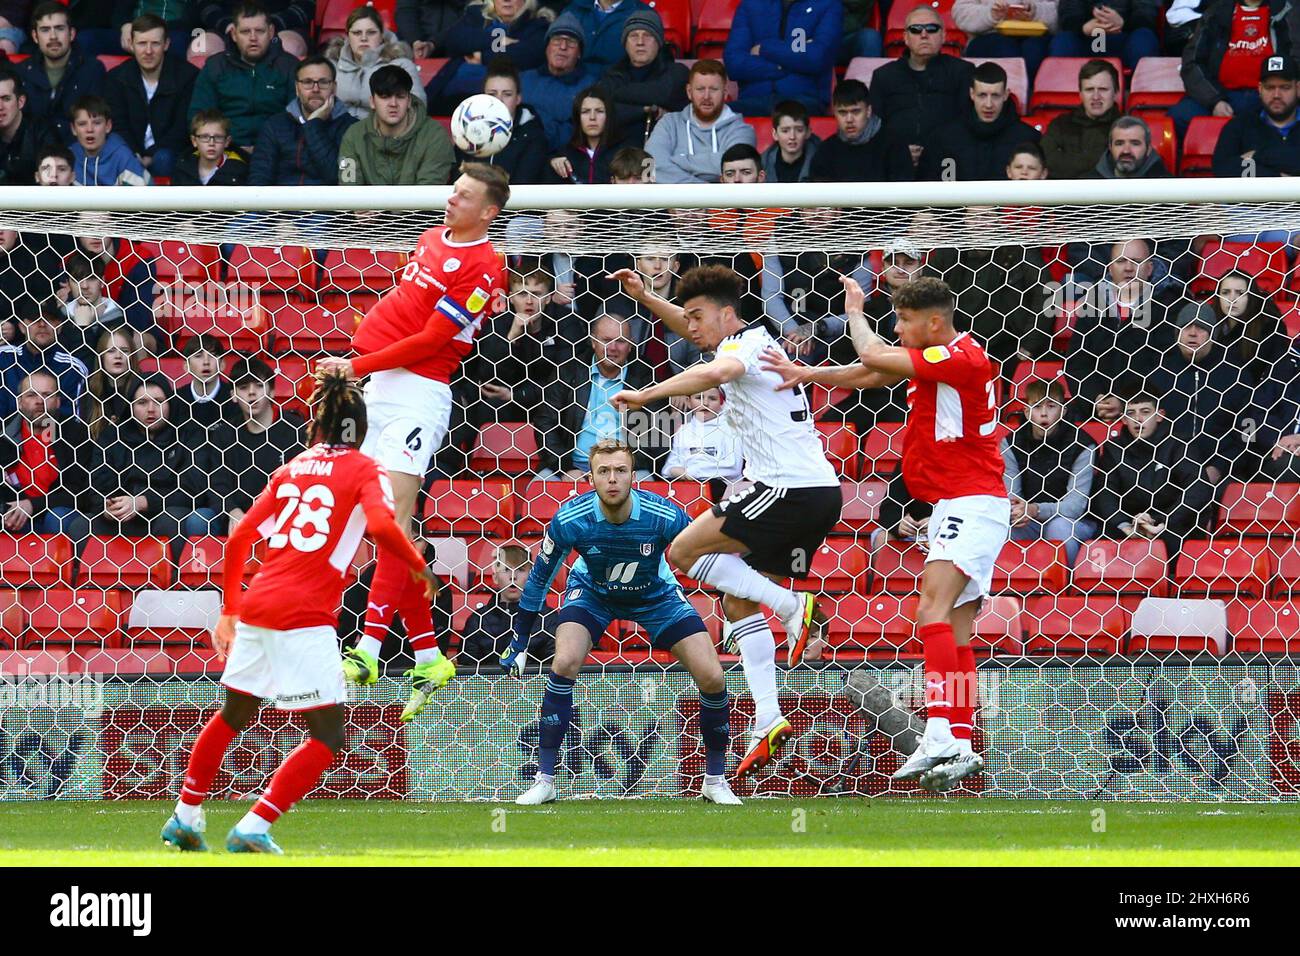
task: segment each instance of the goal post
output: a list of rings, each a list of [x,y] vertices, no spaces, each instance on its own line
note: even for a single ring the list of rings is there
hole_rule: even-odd
[[[1300,189],[1284,178],[873,184],[517,186],[490,236],[513,281],[501,317],[486,321],[454,392],[459,411],[419,506],[428,559],[444,583],[438,622],[460,673],[413,724],[398,722],[406,692],[398,664],[350,704],[348,746],[315,797],[511,800],[532,778],[544,667],[521,682],[498,676],[493,618],[503,545],[535,552],[554,508],[580,490],[582,434],[627,426],[586,406],[580,384],[612,370],[641,383],[663,378],[699,357],[604,275],[627,266],[669,298],[681,273],[700,260],[727,262],[743,274],[746,319],[765,321],[788,351],[811,363],[855,360],[844,326],[840,274],[860,279],[878,332],[893,339],[890,290],[918,273],[946,279],[957,297],[958,326],[985,342],[998,367],[999,428],[1028,504],[1039,506],[1004,550],[975,638],[980,674],[976,743],[987,763],[962,796],[1270,800],[1300,795],[1300,466],[1290,459],[1300,430]],[[193,736],[220,698],[220,667],[205,633],[216,616],[223,537],[271,468],[298,449],[314,359],[347,352],[358,318],[397,281],[422,232],[440,223],[448,187],[7,187],[0,198],[0,291],[7,347],[0,356],[0,800],[172,798]],[[807,568],[833,622],[808,665],[780,672],[781,702],[797,733],[780,765],[737,790],[743,796],[906,795],[888,776],[910,750],[923,702],[915,612],[927,520],[898,477],[904,390],[856,394],[814,388],[811,411],[846,493],[843,519]],[[697,792],[703,771],[697,697],[688,677],[631,622],[615,622],[577,684],[574,723],[560,755],[563,795],[671,797]],[[642,485],[700,514],[732,479],[737,459],[690,435],[716,434],[707,402],[671,404],[634,436]],[[236,798],[257,792],[303,728],[268,709],[229,757],[214,793]],[[355,635],[373,551],[366,543],[350,569],[341,636]],[[752,709],[738,661],[724,654],[738,752]],[[722,652],[722,615],[715,594],[687,590]],[[1156,440],[1131,434],[1140,394],[1159,406]],[[1034,433],[1027,409],[1056,401],[1065,430]],[[151,432],[136,415],[141,394],[177,424]],[[216,405],[208,401],[208,349],[226,382]],[[1179,453],[1131,454],[1142,441],[1181,443]],[[121,497],[151,502],[131,515],[108,503]]]

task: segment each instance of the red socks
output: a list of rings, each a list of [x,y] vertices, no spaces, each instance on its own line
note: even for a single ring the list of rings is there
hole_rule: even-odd
[[[409,577],[406,564],[384,549],[380,549],[370,589],[364,623],[363,635],[383,643],[394,616],[405,593]]]
[[[977,672],[973,650],[970,645],[956,647],[956,672],[949,691],[951,706],[949,716],[953,736],[960,739],[971,740],[973,716],[977,703]]]
[[[432,617],[430,601],[425,597],[422,583],[414,580],[404,568],[406,576],[406,586],[397,605],[408,638],[414,651],[418,652],[437,648],[437,643]]]
[[[923,643],[925,690],[925,698],[928,717],[942,717],[951,719],[952,700],[949,689],[954,683],[954,677],[958,669],[955,639],[951,625],[943,622],[919,626],[918,634]]]
[[[315,786],[335,756],[329,747],[314,738],[309,738],[287,756],[274,775],[268,790],[255,804],[251,812],[270,823],[274,822]]]
[[[227,749],[237,733],[225,720],[221,712],[217,711],[204,726],[197,739],[191,752],[180,796],[181,803],[192,806],[199,806],[207,796]]]

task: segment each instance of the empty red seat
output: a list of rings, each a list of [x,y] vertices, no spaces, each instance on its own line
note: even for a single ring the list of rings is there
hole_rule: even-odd
[[[995,592],[1008,591],[1018,594],[1059,593],[1065,589],[1069,575],[1064,546],[1060,541],[1038,540],[1034,541],[1009,541],[1003,547],[995,564],[992,588]]]
[[[705,53],[700,47],[717,47],[724,46],[730,32],[730,27],[740,0],[702,0],[697,11],[693,42],[697,56],[703,57]]]
[[[167,283],[178,278],[192,282],[205,282],[217,277],[220,261],[220,248],[215,245],[195,244],[174,240],[165,240],[156,244],[143,244],[153,262],[156,276],[159,282]],[[181,296],[202,294],[202,290],[180,291]]]
[[[1125,654],[1132,656],[1147,654],[1177,654],[1185,656],[1226,653],[1228,643],[1228,629],[1224,601],[1211,599],[1182,599],[1146,598],[1140,602],[1130,623],[1130,635]]]
[[[1024,114],[1028,109],[1029,81],[1025,62],[1023,58],[965,57],[966,62],[976,66],[985,63],[993,63],[1002,67],[1007,75],[1007,83],[1008,91],[1013,98],[1019,113]]]
[[[1178,147],[1175,128],[1172,118],[1160,113],[1148,113],[1144,118],[1151,132],[1151,141],[1153,146],[1171,175],[1175,173],[1177,166],[1177,153]]]
[[[238,245],[231,248],[227,262],[227,277],[233,281],[254,286],[268,286],[288,292],[301,290],[307,280],[308,267],[315,268],[311,250],[302,246],[246,246]]]
[[[974,622],[971,646],[976,655],[1002,654],[1017,655],[1022,654],[1025,630],[1022,619],[1022,603],[1019,597],[1008,595],[996,595],[985,602]]]
[[[366,249],[350,248],[341,250],[328,250],[321,266],[321,291],[335,291],[348,292],[358,289],[366,289],[381,293],[396,285],[397,279],[409,258],[407,254]]]
[[[892,62],[894,58],[890,57],[869,58],[865,57],[854,57],[848,64],[845,74],[845,79],[856,79],[866,84],[870,89],[872,77],[875,71],[886,64]]]
[[[1257,243],[1249,242],[1224,242],[1209,240],[1202,249],[1199,270],[1192,282],[1192,293],[1203,298],[1214,293],[1220,278],[1229,271],[1243,272],[1253,277],[1256,285],[1263,294],[1271,294],[1279,290],[1288,272],[1286,245],[1282,242]]]
[[[110,536],[106,537],[92,536],[86,542],[80,557],[81,578],[92,587],[107,588],[166,588],[171,584],[172,568],[167,558],[165,539],[145,537]]]
[[[1300,594],[1300,545],[1294,542],[1284,543],[1269,543],[1276,562],[1276,573],[1270,585],[1267,597],[1281,599]]]
[[[848,481],[841,481],[843,503],[840,521],[833,530],[832,534],[851,534],[857,536],[864,535],[877,521],[880,503],[887,495],[887,482],[877,480],[856,482]]]
[[[676,55],[684,55],[692,50],[692,13],[690,0],[647,0],[647,5],[654,9],[659,15],[664,27],[665,43],[675,49]]]
[[[827,642],[836,654],[843,651],[865,653],[867,657],[889,659],[901,656],[916,656],[922,652],[921,643],[916,634],[916,609],[919,597],[878,594],[869,596],[849,595],[839,598],[834,604],[826,603],[828,617]]]
[[[1226,117],[1203,116],[1192,119],[1184,138],[1182,160],[1178,175],[1186,177],[1207,177],[1212,175],[1212,164],[1215,147],[1222,130],[1230,118]]]
[[[25,534],[16,536],[7,534],[0,535],[0,583],[9,588],[36,586],[41,587],[72,582],[72,542],[62,535]]]
[[[897,471],[901,464],[903,438],[905,423],[881,422],[864,435],[863,446],[863,474],[891,474]]]
[[[1045,133],[1053,120],[1071,110],[1062,108],[1036,108],[1023,118],[1024,122],[1041,133]],[[1062,280],[1054,274],[1053,278],[1057,281]]]
[[[180,347],[193,336],[201,334],[213,335],[225,348],[243,351],[253,351],[265,348],[269,343],[268,312],[262,304],[260,294],[254,295],[250,292],[245,298],[232,300],[217,296],[191,302],[182,312],[167,316],[164,325],[174,334]]]
[[[0,651],[12,651],[23,642],[27,628],[27,613],[21,602],[19,592],[9,589],[0,590]],[[14,670],[6,668],[0,659],[0,672],[13,674]]]
[[[1219,509],[1219,518],[1224,528],[1234,533],[1252,536],[1267,536],[1272,535],[1295,536],[1300,529],[1300,484],[1234,483],[1227,484]]]
[[[1030,99],[1030,105],[1033,110],[1048,108],[1071,110],[1080,105],[1079,82],[1079,71],[1092,58],[1078,57],[1047,57],[1041,64],[1034,81],[1034,89]],[[1114,66],[1120,78],[1119,102],[1122,102],[1124,73],[1121,60],[1113,58],[1104,58]]]
[[[1085,423],[1079,427],[1100,446],[1108,439],[1117,435],[1124,429],[1122,421],[1108,422],[1093,420]]]
[[[542,535],[563,501],[591,490],[591,486],[584,483],[576,483],[568,481],[546,481],[534,480],[528,484],[520,498],[518,535]]]
[[[468,621],[473,612],[486,607],[492,603],[494,597],[491,592],[479,592],[467,594],[452,592],[452,628],[458,635],[465,630]]]
[[[907,542],[888,541],[876,550],[871,559],[871,590],[906,595],[920,593],[920,582],[927,554],[918,544]]]
[[[424,511],[426,532],[464,537],[489,536],[508,537],[512,535],[515,515],[512,489],[509,483],[500,481],[481,481],[458,479],[437,481],[430,486]]]
[[[1028,637],[1026,653],[1065,656],[1088,654],[1111,656],[1120,654],[1122,640],[1128,628],[1129,614],[1114,597],[1059,595],[1028,598],[1025,603],[1023,619]]]
[[[223,581],[226,538],[213,536],[187,538],[179,557],[179,584],[185,587],[222,587]],[[260,566],[259,554],[262,549],[256,545],[245,566],[244,578],[245,584],[251,579]]]
[[[483,475],[495,472],[509,474],[525,474],[537,472],[538,464],[538,449],[535,429],[529,423],[488,423],[480,430],[475,447],[471,455],[470,469]]]
[[[761,153],[774,143],[774,131],[771,119],[767,117],[746,117],[744,121],[754,130],[756,142],[755,147]]]
[[[1119,594],[1134,599],[1124,603],[1136,607],[1138,596],[1164,597],[1168,590],[1166,578],[1167,551],[1163,542],[1144,539],[1132,539],[1121,541],[1099,539],[1086,543],[1079,554],[1072,575],[1073,589],[1084,594]]]
[[[1300,603],[1284,600],[1230,602],[1227,607],[1229,629],[1232,635],[1232,647],[1240,655],[1250,655],[1258,653],[1300,655]]]
[[[837,121],[834,116],[809,116],[809,127],[812,134],[818,137],[820,141],[825,141],[837,135],[838,129]]]
[[[841,476],[855,479],[860,476],[860,448],[858,435],[854,425],[819,422],[816,426],[829,460]]]
[[[868,550],[865,545],[854,540],[833,538],[827,540],[813,553],[809,568],[809,578],[796,582],[796,590],[839,592],[864,589],[869,561]]]
[[[448,58],[425,58],[415,60],[416,67],[420,77],[421,84],[426,87],[448,63]]]
[[[353,335],[362,314],[345,305],[334,307],[330,305],[311,304],[288,298],[269,299],[264,306],[268,326],[274,333],[277,345],[294,352],[307,353],[322,351],[340,351],[350,349]]]
[[[1263,598],[1269,581],[1273,577],[1274,559],[1266,540],[1219,539],[1210,541],[1190,540],[1184,542],[1176,562],[1175,585],[1179,596],[1189,598],[1223,596]]]
[[[1144,57],[1137,64],[1132,74],[1127,109],[1130,113],[1146,110],[1166,110],[1180,101],[1186,93],[1180,72],[1181,57]]]
[[[672,501],[682,508],[692,519],[714,506],[706,483],[682,479],[670,481],[639,481],[638,486],[641,490],[657,494]]]
[[[26,648],[36,649],[54,645],[89,646],[111,648],[120,646],[123,603],[121,592],[84,589],[51,588],[47,590],[23,592],[20,599],[28,620],[28,628],[20,650]]]

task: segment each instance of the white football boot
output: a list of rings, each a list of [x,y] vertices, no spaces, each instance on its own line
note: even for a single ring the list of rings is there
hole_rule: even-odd
[[[515,803],[521,806],[530,806],[539,805],[555,801],[556,797],[556,787],[553,779],[548,779],[539,774],[535,777],[535,781],[529,789],[516,798]]]

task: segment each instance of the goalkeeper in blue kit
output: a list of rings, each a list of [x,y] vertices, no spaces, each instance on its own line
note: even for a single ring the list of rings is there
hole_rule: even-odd
[[[542,700],[539,743],[539,769],[533,785],[516,799],[518,805],[538,805],[556,799],[555,774],[559,750],[570,725],[574,684],[582,666],[613,620],[634,622],[647,630],[656,649],[671,651],[692,676],[700,695],[700,730],[706,753],[706,770],[701,796],[715,804],[740,805],[725,778],[729,733],[729,701],[721,665],[702,620],[686,598],[664,556],[669,544],[691,521],[682,509],[667,498],[632,488],[634,470],[632,449],[619,441],[602,440],[588,454],[594,490],[564,502],[553,517],[514,618],[514,639],[499,663],[507,674],[520,677],[527,661],[527,647],[551,584],[570,551],[578,551],[557,616],[555,655]]]

